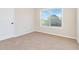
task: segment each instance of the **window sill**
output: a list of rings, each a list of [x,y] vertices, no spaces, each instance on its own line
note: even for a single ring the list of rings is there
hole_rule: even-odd
[[[50,26],[40,26],[42,28],[51,29],[55,28],[54,29],[58,28],[56,29],[62,29],[62,27]]]

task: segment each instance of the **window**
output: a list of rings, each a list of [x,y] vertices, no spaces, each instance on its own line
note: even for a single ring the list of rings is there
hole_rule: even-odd
[[[40,22],[41,26],[46,26],[57,27],[61,27],[62,25],[62,9],[60,8],[52,8],[50,9],[42,9],[40,15],[40,19],[41,21]]]

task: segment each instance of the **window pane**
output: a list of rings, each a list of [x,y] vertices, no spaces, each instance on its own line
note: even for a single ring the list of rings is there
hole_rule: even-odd
[[[42,10],[41,11],[41,24],[44,26],[49,26],[49,19],[48,21],[49,14],[48,9],[44,9]]]
[[[51,26],[55,26],[60,27],[61,25],[61,21],[62,9],[60,8],[54,8],[50,9],[50,24]]]

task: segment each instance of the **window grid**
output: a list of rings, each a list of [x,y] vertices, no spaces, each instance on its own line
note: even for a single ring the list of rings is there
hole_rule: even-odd
[[[52,8],[48,9],[49,18],[48,19],[49,22],[48,26],[45,26],[46,27],[58,27],[56,26],[51,26],[51,19],[50,21],[51,11],[50,12],[51,9]],[[45,25],[42,25],[41,20],[42,22],[41,18],[41,14],[42,12],[40,10],[40,26],[43,26]],[[62,13],[61,11],[61,21],[62,19]],[[62,12],[63,10],[61,9]],[[62,21],[60,22],[62,23]],[[61,25],[62,25],[63,24],[61,24]]]

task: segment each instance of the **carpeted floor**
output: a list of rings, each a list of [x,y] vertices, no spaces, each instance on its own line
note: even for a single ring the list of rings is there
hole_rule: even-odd
[[[77,40],[62,37],[57,36],[53,35],[46,34],[38,32],[33,32],[19,37],[11,38],[6,40],[0,41],[0,50],[78,50],[79,48],[79,46],[76,41]]]

